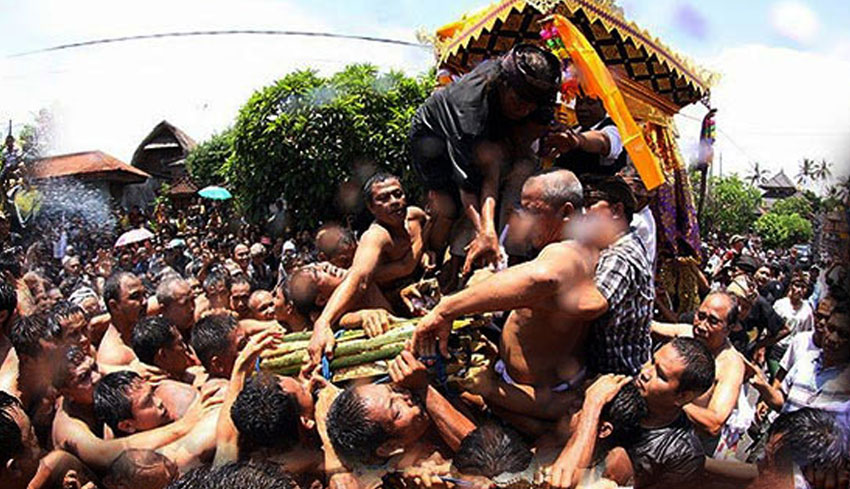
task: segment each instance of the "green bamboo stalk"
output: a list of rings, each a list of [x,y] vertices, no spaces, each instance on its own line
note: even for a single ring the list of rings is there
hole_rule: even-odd
[[[376,349],[362,352],[344,357],[334,358],[330,363],[331,370],[361,365],[377,361],[391,359],[397,356],[405,347],[405,341],[386,344]],[[273,365],[272,362],[263,362],[262,368],[284,376],[297,374],[303,366],[301,364],[284,366],[280,365]]]

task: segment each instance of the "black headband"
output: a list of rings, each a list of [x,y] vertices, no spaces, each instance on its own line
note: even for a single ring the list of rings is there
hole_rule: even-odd
[[[531,45],[521,45],[515,47],[502,58],[501,64],[503,72],[511,88],[516,91],[519,96],[525,100],[538,103],[552,103],[559,87],[557,81],[552,82],[536,78],[529,74],[528,69],[520,60],[518,56],[520,51],[539,50],[547,60],[557,70],[553,60],[554,56]]]

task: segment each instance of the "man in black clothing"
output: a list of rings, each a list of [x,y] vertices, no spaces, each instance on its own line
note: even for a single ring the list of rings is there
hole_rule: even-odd
[[[692,338],[677,337],[659,349],[634,380],[634,385],[647,404],[647,414],[640,422],[640,429],[623,443],[634,472],[634,488],[657,487],[682,487],[698,478],[704,467],[705,455],[700,441],[682,408],[704,393],[713,385],[715,376],[715,362],[709,350],[699,341]],[[571,438],[553,466],[549,481],[552,487],[573,487],[578,485],[582,470],[590,466],[598,434],[603,407],[614,398],[620,389],[628,383],[628,376],[606,375],[601,377],[587,390],[584,403]]]
[[[560,85],[561,64],[555,56],[533,45],[518,45],[500,59],[484,61],[464,77],[445,88],[436,91],[420,106],[412,120],[410,138],[413,164],[428,190],[428,206],[435,220],[429,247],[440,252],[446,247],[453,222],[462,215],[459,211],[460,206],[474,226],[476,235],[470,246],[465,266],[467,270],[476,262],[496,263],[499,253],[496,216],[500,183],[510,171],[512,153],[516,154],[515,137],[519,128],[531,127],[541,134],[553,119],[555,98]],[[527,147],[536,138],[527,138]]]

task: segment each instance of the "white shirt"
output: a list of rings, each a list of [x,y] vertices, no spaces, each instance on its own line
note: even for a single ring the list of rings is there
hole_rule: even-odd
[[[634,214],[631,223],[631,227],[635,228],[635,232],[641,239],[647,251],[647,257],[652,269],[654,277],[656,253],[656,222],[648,205],[640,211]]]
[[[606,134],[609,140],[610,149],[608,155],[600,155],[600,164],[603,166],[609,166],[613,165],[623,150],[622,140],[617,127],[615,124],[599,129],[599,127],[605,120],[603,117],[603,120],[591,127],[588,131],[598,131]],[[586,131],[582,127],[581,132]]]
[[[791,303],[790,298],[785,297],[776,301],[773,306],[776,313],[783,317],[790,332],[791,333],[776,344],[783,348],[787,348],[796,334],[808,331],[813,331],[814,327],[814,316],[811,307],[807,301],[803,300],[800,308],[795,310]]]

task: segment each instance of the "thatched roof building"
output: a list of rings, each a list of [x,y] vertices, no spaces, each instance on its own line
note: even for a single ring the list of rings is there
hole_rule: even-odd
[[[185,165],[185,159],[188,154],[197,144],[194,140],[178,128],[166,121],[162,121],[144,138],[134,153],[131,161],[132,165],[143,170],[158,179],[171,182],[175,181],[186,174]]]
[[[147,173],[127,164],[110,155],[100,151],[90,151],[54,156],[41,159],[34,163],[31,170],[31,177],[36,180],[66,177],[73,177],[85,181],[97,181],[122,184],[141,183],[151,176]]]

